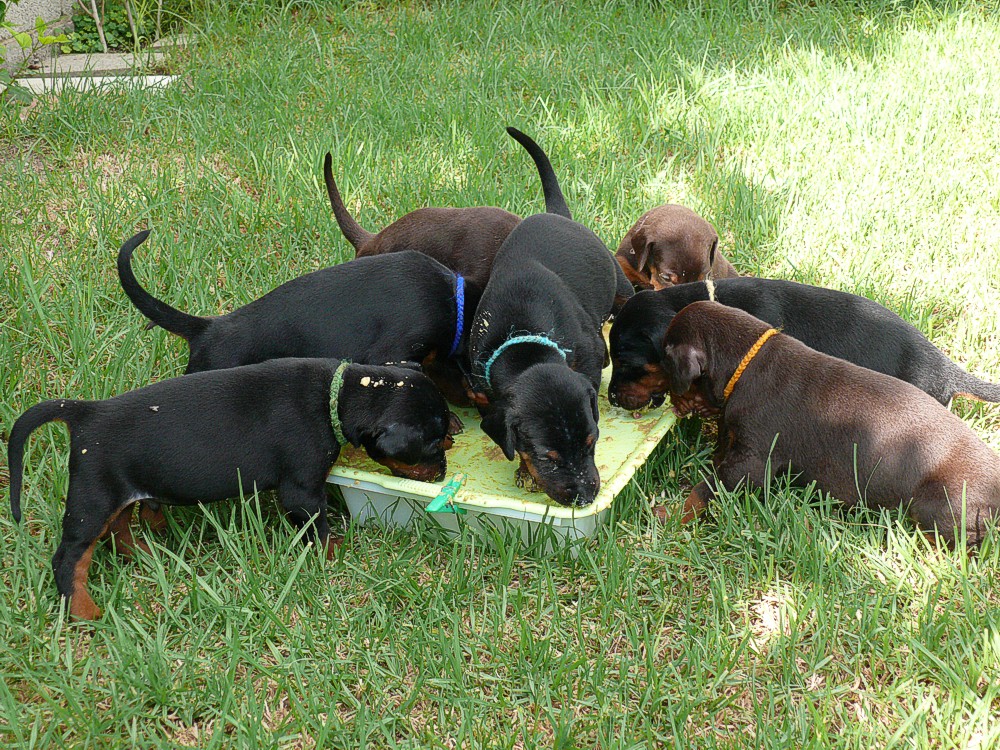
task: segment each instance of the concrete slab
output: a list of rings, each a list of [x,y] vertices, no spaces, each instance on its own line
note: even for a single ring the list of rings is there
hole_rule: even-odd
[[[41,74],[48,76],[68,76],[123,73],[132,73],[159,63],[165,59],[165,54],[161,52],[149,52],[143,51],[137,56],[132,53],[108,52],[110,53],[62,54],[44,63]]]
[[[73,0],[20,0],[20,2],[8,6],[5,20],[22,31],[33,30],[36,17],[42,17],[47,23],[73,13]],[[0,37],[6,35],[0,32]]]
[[[79,91],[104,90],[118,88],[161,89],[179,79],[179,76],[160,75],[150,76],[108,76],[88,75],[72,77],[68,76],[39,78],[20,78],[17,82],[35,94],[58,93],[71,88]]]
[[[197,43],[198,38],[191,34],[181,33],[174,36],[165,36],[157,40],[150,45],[150,49],[159,50],[190,46]]]

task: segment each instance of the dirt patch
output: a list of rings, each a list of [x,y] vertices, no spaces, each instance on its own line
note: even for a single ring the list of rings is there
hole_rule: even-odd
[[[5,167],[23,158],[29,168],[37,174],[44,174],[46,170],[46,162],[41,150],[41,143],[36,140],[30,141],[0,140],[0,170]]]

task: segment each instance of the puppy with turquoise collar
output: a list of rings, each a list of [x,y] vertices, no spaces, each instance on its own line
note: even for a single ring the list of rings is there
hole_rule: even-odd
[[[589,229],[572,219],[548,159],[532,139],[511,128],[508,132],[527,149],[541,175],[548,213],[528,217],[511,232],[496,255],[492,273],[469,331],[470,399],[480,408],[483,429],[510,460],[521,459],[515,476],[519,485],[536,487],[561,504],[582,507],[594,502],[601,484],[595,460],[599,418],[597,393],[608,352],[600,329],[613,310],[618,284],[619,267],[601,240]]]

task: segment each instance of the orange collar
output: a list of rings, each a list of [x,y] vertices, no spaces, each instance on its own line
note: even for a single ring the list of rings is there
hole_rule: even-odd
[[[748,366],[768,339],[779,332],[778,329],[772,328],[764,332],[743,358],[727,384],[724,391],[724,401],[728,399],[747,366]]]

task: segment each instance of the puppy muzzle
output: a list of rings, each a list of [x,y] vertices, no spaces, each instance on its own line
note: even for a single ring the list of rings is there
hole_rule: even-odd
[[[446,473],[446,463],[443,459],[439,464],[408,464],[389,458],[377,461],[391,470],[393,475],[422,482],[437,482],[443,479]]]

